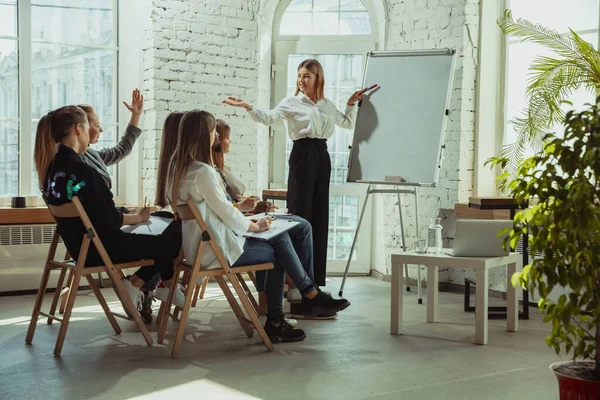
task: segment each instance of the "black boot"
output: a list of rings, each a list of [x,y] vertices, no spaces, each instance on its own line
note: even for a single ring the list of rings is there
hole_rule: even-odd
[[[333,312],[342,311],[351,305],[346,299],[334,299],[329,295],[319,290],[317,294],[312,300],[304,296],[302,300],[303,312],[305,316],[330,314]]]
[[[296,319],[321,320],[332,320],[336,319],[337,315],[337,311],[330,311],[326,313],[318,314],[310,313],[306,315],[304,313],[304,309],[302,303],[290,303],[290,317]]]
[[[272,343],[283,342],[295,342],[304,340],[306,336],[304,331],[301,329],[296,329],[289,324],[283,315],[273,319],[267,318],[264,328]]]

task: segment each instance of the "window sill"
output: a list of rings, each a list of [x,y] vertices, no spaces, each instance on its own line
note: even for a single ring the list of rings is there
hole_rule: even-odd
[[[36,224],[54,224],[55,221],[49,210],[46,206],[41,206],[37,207],[18,208],[4,207],[0,207],[0,225]],[[150,207],[151,211],[155,211],[155,207]],[[126,206],[131,209],[136,206]]]
[[[7,207],[0,207],[0,225],[32,224],[41,224],[54,223],[54,220],[48,208],[44,206],[44,207],[13,208]]]

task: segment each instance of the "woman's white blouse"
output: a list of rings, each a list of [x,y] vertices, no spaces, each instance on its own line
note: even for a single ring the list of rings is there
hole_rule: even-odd
[[[207,164],[199,162],[194,162],[189,166],[184,178],[180,181],[178,195],[178,205],[185,204],[188,199],[192,199],[198,208],[210,231],[211,237],[219,247],[231,265],[238,259],[243,252],[245,239],[242,235],[247,232],[251,222],[237,209],[229,202],[222,187],[222,181],[216,170]],[[192,263],[195,257],[202,233],[200,228],[195,220],[183,221],[182,232],[182,237],[184,253],[187,260]],[[203,255],[201,269],[219,268],[216,258],[210,246],[206,246]]]
[[[356,106],[347,106],[344,114],[337,109],[337,108],[330,100],[326,99],[319,100],[316,104],[300,92],[297,96],[291,96],[284,99],[272,110],[261,110],[255,107],[247,113],[257,122],[267,125],[272,125],[279,121],[283,120],[290,139],[295,140],[306,138],[328,139],[332,136],[336,125],[345,129],[353,129],[356,112]]]

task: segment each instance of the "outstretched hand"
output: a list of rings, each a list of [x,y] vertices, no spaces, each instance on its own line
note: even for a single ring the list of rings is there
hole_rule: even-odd
[[[366,88],[361,90],[360,90],[353,93],[349,99],[347,103],[347,105],[352,106],[358,101],[361,101],[363,94],[370,88]]]
[[[224,104],[227,104],[231,106],[244,108],[249,111],[253,108],[243,100],[244,99],[229,96],[226,100],[223,101]]]

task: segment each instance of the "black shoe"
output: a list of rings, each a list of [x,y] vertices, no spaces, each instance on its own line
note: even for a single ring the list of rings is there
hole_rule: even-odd
[[[330,311],[322,313],[316,314],[309,314],[305,315],[303,307],[301,303],[290,303],[290,317],[295,319],[314,320],[332,320],[337,318],[337,311]]]
[[[141,306],[140,315],[142,320],[147,324],[151,323],[153,319],[152,314],[153,310],[152,309],[152,304],[156,299],[150,294],[148,289],[141,289],[144,294],[144,299]]]
[[[306,336],[304,331],[301,329],[296,329],[287,322],[283,316],[277,318],[272,320],[267,319],[264,328],[272,343],[283,342],[295,342],[304,340]],[[277,323],[277,326],[273,325]]]
[[[329,295],[319,290],[316,296],[312,299],[305,297],[302,298],[303,315],[315,315],[326,314],[343,310],[350,306],[350,302],[345,299],[334,299]]]

